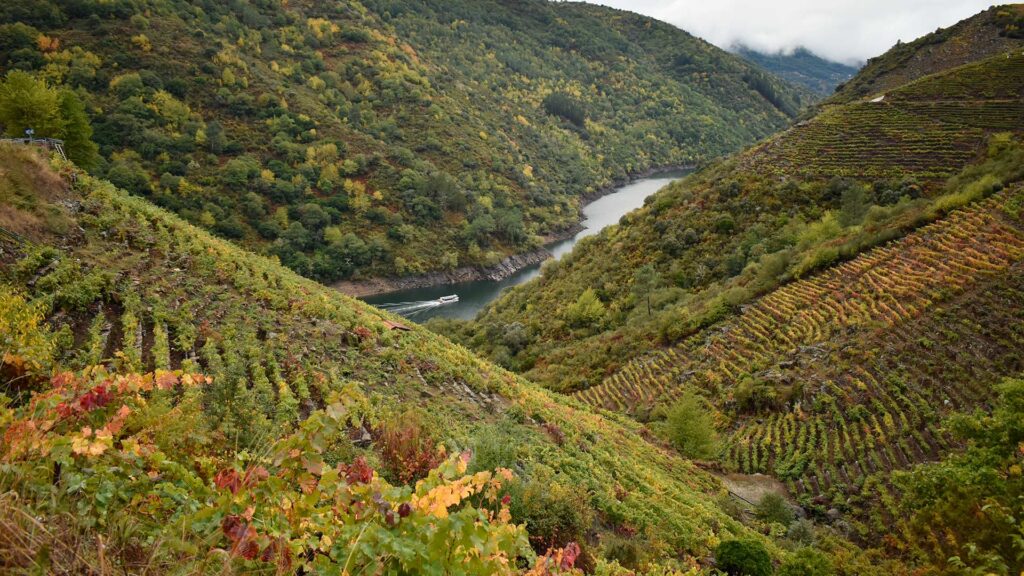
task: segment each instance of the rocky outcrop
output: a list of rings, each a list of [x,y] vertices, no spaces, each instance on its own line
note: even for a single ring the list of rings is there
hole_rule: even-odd
[[[350,296],[361,297],[407,289],[423,288],[438,285],[483,280],[500,281],[527,267],[537,264],[551,257],[551,253],[546,249],[542,248],[527,253],[508,256],[496,265],[489,267],[478,266],[474,267],[461,267],[453,270],[433,272],[421,275],[396,278],[378,278],[356,281],[344,281],[333,284],[334,288]]]

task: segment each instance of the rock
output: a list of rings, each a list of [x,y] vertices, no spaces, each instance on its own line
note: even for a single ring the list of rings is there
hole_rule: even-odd
[[[836,508],[830,508],[826,513],[827,517],[834,522],[839,519],[841,515],[840,511]]]
[[[356,437],[353,441],[354,445],[361,448],[364,448],[370,445],[372,441],[372,437],[368,430],[367,431],[365,427],[361,427],[356,433]]]
[[[334,284],[333,287],[351,296],[364,296],[401,290],[420,288],[472,281],[485,280],[499,281],[507,278],[520,270],[551,258],[551,254],[545,247],[530,252],[509,256],[493,267],[464,267],[453,270],[434,272],[422,275],[397,278],[379,278],[363,281],[345,281]]]

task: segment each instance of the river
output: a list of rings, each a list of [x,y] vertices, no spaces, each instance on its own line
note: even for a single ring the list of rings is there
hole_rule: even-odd
[[[442,296],[455,294],[459,296],[459,303],[420,309],[408,317],[420,323],[434,317],[473,319],[483,307],[499,296],[503,289],[526,282],[540,274],[541,265],[537,264],[520,270],[502,281],[483,280],[439,285],[380,294],[363,298],[368,303],[378,305],[436,300]],[[642,206],[646,198],[666,185],[690,172],[682,170],[661,173],[626,184],[584,206],[583,211],[582,229],[573,237],[547,245],[548,249],[556,259],[571,251],[573,247],[580,239],[597,233],[604,228],[618,222],[623,215]]]

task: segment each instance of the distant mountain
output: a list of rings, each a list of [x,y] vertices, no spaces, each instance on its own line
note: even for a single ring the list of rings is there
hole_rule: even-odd
[[[837,87],[854,76],[859,70],[855,67],[821,58],[803,47],[798,48],[790,54],[781,52],[772,54],[758,51],[745,46],[739,45],[732,50],[740,56],[791,83],[808,89],[820,96],[830,96]]]

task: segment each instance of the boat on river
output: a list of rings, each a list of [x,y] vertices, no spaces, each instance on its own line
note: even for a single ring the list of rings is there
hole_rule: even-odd
[[[449,295],[440,297],[437,301],[441,305],[451,304],[459,302],[459,298],[458,295]]]

